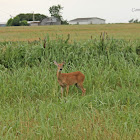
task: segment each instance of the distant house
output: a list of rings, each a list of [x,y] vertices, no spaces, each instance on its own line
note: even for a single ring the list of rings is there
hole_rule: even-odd
[[[41,25],[61,25],[61,22],[58,18],[54,17],[48,17],[44,19],[43,19],[40,24]]]
[[[6,26],[6,22],[0,22],[0,27],[5,27]]]
[[[28,22],[29,26],[39,26],[40,25],[40,21],[28,21],[27,24]]]
[[[69,20],[69,24],[105,24],[105,19],[103,19],[95,17],[90,17],[92,18],[77,18],[70,21]]]
[[[38,26],[43,25],[41,26],[46,25],[61,25],[61,22],[58,18],[54,17],[48,17],[46,18],[41,21],[28,21],[29,26]]]

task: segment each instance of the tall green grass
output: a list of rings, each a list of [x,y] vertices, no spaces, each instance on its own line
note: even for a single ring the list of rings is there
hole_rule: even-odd
[[[139,45],[139,41],[129,41],[110,39],[104,34],[102,34],[99,39],[88,40],[84,42],[79,42],[67,43],[70,41],[59,38],[51,41],[48,36],[45,41],[23,42],[6,42],[0,43],[0,139],[8,140],[19,139],[71,139],[101,139],[111,140],[118,139],[125,139],[129,140],[136,139],[140,139],[140,116],[140,66]],[[84,88],[86,88],[86,94],[83,98],[80,90],[73,86],[70,87],[69,95],[61,99],[60,88],[57,82],[56,72],[57,68],[53,63],[54,59],[58,62],[65,61],[66,64],[62,72],[82,71],[86,77],[84,84]]]

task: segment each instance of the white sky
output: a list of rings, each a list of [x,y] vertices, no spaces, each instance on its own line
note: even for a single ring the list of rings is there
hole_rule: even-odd
[[[136,19],[138,18],[140,20],[140,0],[0,0],[0,22],[6,22],[10,17],[10,15],[15,16],[18,14],[23,13],[30,13],[34,11],[36,13],[44,14],[50,17],[49,12],[49,7],[59,4],[64,8],[62,11],[62,15],[64,19],[69,21],[70,20],[77,18],[84,17],[97,17],[105,19],[107,23],[114,23],[127,22],[132,18]],[[139,9],[139,11],[135,12],[132,12],[132,8]]]

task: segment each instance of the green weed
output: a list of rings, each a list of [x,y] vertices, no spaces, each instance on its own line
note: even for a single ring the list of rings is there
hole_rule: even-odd
[[[8,140],[19,139],[67,139],[71,139],[75,140],[80,139],[102,139],[106,140],[123,139],[131,140],[134,139],[140,139],[140,113],[140,57],[137,51],[139,44],[137,41],[127,41],[104,38],[89,40],[82,42],[77,42],[69,43],[68,39],[59,38],[56,40],[51,40],[47,37],[44,48],[44,41],[28,42],[6,42],[0,43],[0,139]],[[83,98],[81,95],[81,91],[74,86],[70,87],[69,95],[61,99],[60,88],[57,82],[56,73],[56,68],[53,63],[54,59],[58,62],[65,61],[66,65],[65,64],[63,72],[82,71],[86,77],[84,84],[86,90],[86,94]]]

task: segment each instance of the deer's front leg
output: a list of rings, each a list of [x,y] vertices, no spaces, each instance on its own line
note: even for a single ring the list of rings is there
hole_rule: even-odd
[[[67,85],[67,97],[68,95],[69,89],[69,85]]]
[[[63,98],[63,92],[64,88],[62,86],[61,88],[61,98]]]

